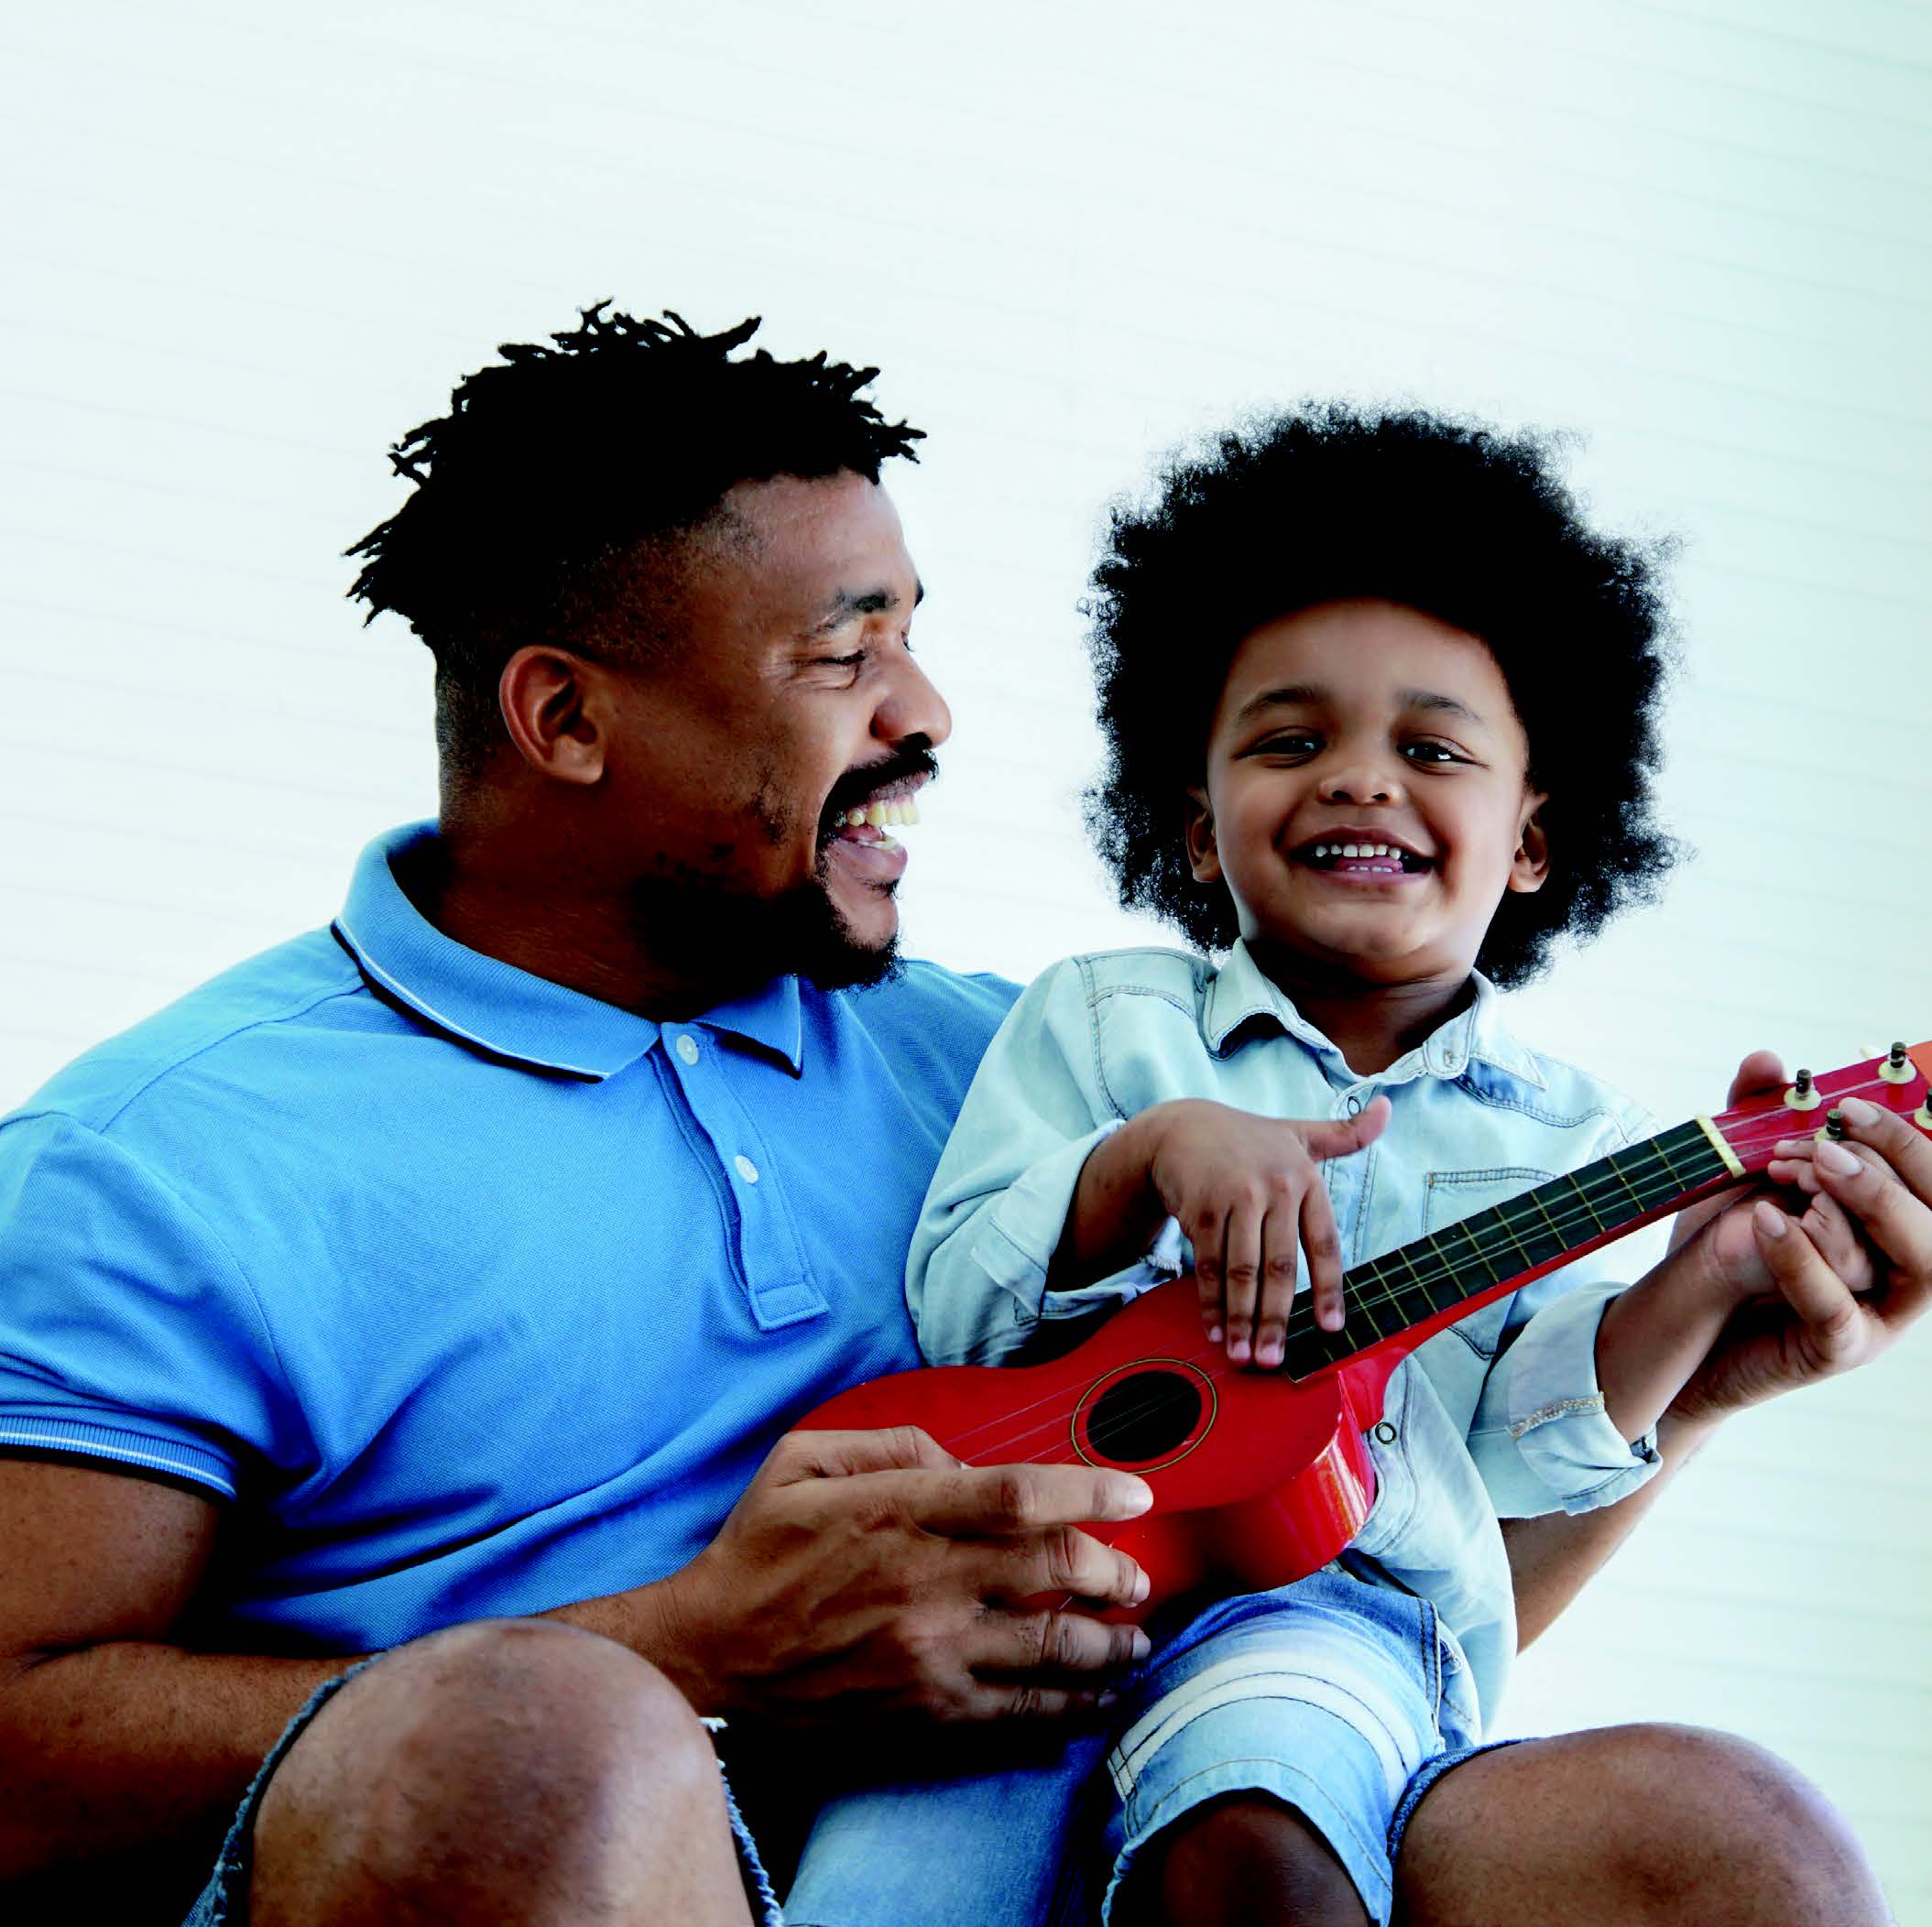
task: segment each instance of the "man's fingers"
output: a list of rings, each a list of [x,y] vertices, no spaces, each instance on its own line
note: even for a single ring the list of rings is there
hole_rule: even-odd
[[[1932,1189],[1932,1149],[1916,1127],[1893,1114],[1854,1099],[1841,1105],[1854,1143],[1816,1145],[1811,1163],[1825,1192],[1847,1210],[1886,1263],[1893,1297],[1886,1310],[1888,1322],[1909,1322],[1932,1304],[1932,1206],[1926,1201]]]
[[[1845,1098],[1839,1105],[1851,1139],[1873,1150],[1905,1187],[1920,1202],[1932,1208],[1932,1137],[1900,1114],[1859,1098]]]
[[[1762,1050],[1751,1052],[1742,1061],[1730,1083],[1727,1097],[1727,1107],[1737,1105],[1750,1097],[1784,1088],[1788,1082],[1781,1060],[1775,1052]]]
[[[1753,1206],[1752,1222],[1761,1253],[1783,1297],[1803,1323],[1809,1345],[1827,1370],[1854,1364],[1863,1349],[1863,1322],[1858,1301],[1814,1247],[1802,1226],[1767,1200]]]
[[[957,1538],[1000,1538],[1086,1523],[1112,1522],[1138,1517],[1152,1508],[1153,1493],[1143,1480],[1124,1473],[1093,1467],[1054,1464],[1010,1464],[901,1475],[897,1497],[907,1516],[919,1527],[936,1535]]]
[[[951,1469],[962,1463],[919,1427],[904,1426],[873,1431],[798,1431],[781,1436],[766,1463],[780,1484],[817,1477],[848,1477],[877,1472]]]
[[[1145,1599],[1151,1587],[1147,1576],[1132,1559],[1069,1525],[1018,1542],[988,1545],[977,1550],[979,1595],[989,1600],[1013,1603],[1062,1594],[1110,1606],[1134,1606]]]
[[[1082,1676],[1116,1677],[1140,1662],[1152,1650],[1149,1637],[1137,1627],[1105,1622],[1080,1611],[1049,1611],[1022,1614],[993,1611],[983,1614],[966,1638],[966,1660],[968,1670],[980,1679],[1059,1685],[1087,1683]]]
[[[1868,1291],[1878,1279],[1869,1246],[1861,1237],[1856,1225],[1842,1206],[1828,1193],[1821,1191],[1812,1197],[1799,1222],[1823,1259],[1853,1293]]]

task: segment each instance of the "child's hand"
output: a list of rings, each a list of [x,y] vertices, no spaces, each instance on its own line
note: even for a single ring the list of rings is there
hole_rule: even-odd
[[[1277,1366],[1284,1355],[1285,1325],[1297,1282],[1297,1249],[1305,1253],[1317,1323],[1327,1331],[1340,1330],[1344,1313],[1340,1246],[1319,1161],[1360,1150],[1381,1134],[1391,1114],[1389,1101],[1380,1095],[1358,1116],[1346,1122],[1277,1121],[1203,1099],[1163,1104],[1148,1165],[1148,1181],[1193,1245],[1204,1327],[1211,1343],[1225,1342],[1229,1361]]]

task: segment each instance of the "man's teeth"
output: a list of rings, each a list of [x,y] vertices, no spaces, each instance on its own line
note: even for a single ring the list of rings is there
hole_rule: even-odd
[[[844,820],[846,826],[855,828],[868,825],[874,828],[916,824],[920,820],[916,803],[909,800],[903,802],[884,803],[876,801],[868,806],[852,808],[846,811]]]

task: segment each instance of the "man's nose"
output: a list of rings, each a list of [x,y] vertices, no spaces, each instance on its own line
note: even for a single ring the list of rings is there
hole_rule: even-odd
[[[899,745],[917,735],[935,748],[951,735],[950,710],[933,683],[911,654],[901,653],[888,688],[875,713],[872,734],[880,740]]]

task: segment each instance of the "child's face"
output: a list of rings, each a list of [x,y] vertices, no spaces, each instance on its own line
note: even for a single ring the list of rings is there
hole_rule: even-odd
[[[1368,599],[1322,604],[1262,626],[1246,637],[1231,664],[1209,735],[1205,787],[1194,792],[1187,843],[1195,877],[1226,885],[1250,946],[1286,950],[1317,966],[1322,975],[1390,985],[1467,974],[1503,892],[1539,888],[1548,866],[1536,811],[1545,799],[1526,784],[1527,740],[1499,666],[1480,639],[1408,606]],[[1341,845],[1392,844],[1398,855],[1333,855]]]

